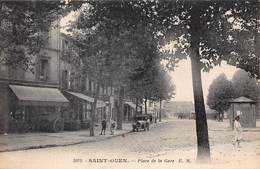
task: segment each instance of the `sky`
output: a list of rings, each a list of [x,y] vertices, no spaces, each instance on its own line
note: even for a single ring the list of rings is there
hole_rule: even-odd
[[[183,60],[178,63],[178,67],[174,70],[176,71],[170,73],[172,80],[175,85],[176,89],[176,93],[175,98],[171,99],[174,101],[192,101],[193,103],[193,96],[192,79],[191,68],[191,64],[189,59],[185,60]],[[234,74],[236,72],[237,68],[233,66],[231,66],[225,63],[221,63],[223,64],[220,66],[215,67],[208,72],[202,72],[202,82],[204,98],[205,102],[206,102],[209,87],[213,80],[222,73],[224,73],[227,77],[230,80]]]

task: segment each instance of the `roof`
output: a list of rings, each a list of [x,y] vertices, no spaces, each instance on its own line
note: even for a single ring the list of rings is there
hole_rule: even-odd
[[[72,92],[68,92],[67,90],[67,94],[68,93],[79,98],[89,102],[94,102],[94,98],[93,98],[81,93]]]
[[[256,102],[243,96],[242,96],[240,97],[239,97],[230,101],[232,103],[252,103]]]
[[[69,102],[60,91],[56,88],[52,88],[36,87],[25,86],[13,85],[9,85],[9,86],[14,93],[18,99],[18,104],[23,105],[45,106],[55,106],[68,105]]]

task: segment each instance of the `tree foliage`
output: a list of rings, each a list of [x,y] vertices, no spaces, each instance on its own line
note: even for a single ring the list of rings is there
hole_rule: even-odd
[[[20,65],[23,69],[28,69],[32,62],[32,56],[39,54],[40,50],[46,45],[47,40],[46,35],[52,26],[59,26],[57,25],[52,25],[53,22],[70,11],[74,9],[79,7],[81,3],[79,2],[67,1],[69,2],[61,1],[0,1],[0,40],[1,38],[0,47],[0,63],[13,66]]]
[[[232,84],[227,78],[225,75],[226,74],[221,74],[215,79],[213,81],[209,88],[209,92],[207,98],[207,104],[211,109],[215,110],[220,113],[223,114],[224,111],[228,110],[228,109],[230,105],[229,101],[233,98],[234,92]]]
[[[234,90],[234,98],[237,98],[242,96],[246,97],[255,101],[259,98],[260,94],[260,88],[257,82],[257,80],[251,77],[250,76],[248,73],[242,70],[238,70],[234,75],[231,81],[232,81],[233,86]]]

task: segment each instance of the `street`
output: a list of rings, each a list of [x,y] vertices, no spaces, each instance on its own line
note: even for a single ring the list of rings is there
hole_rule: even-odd
[[[168,120],[165,122],[154,125],[148,132],[143,131],[131,133],[120,136],[107,140],[89,143],[85,143],[71,146],[48,148],[8,152],[0,153],[0,169],[47,168],[108,168],[123,168],[128,167],[133,168],[137,165],[141,168],[161,167],[165,168],[182,167],[202,167],[196,163],[196,143],[195,120]],[[247,131],[243,133],[242,149],[235,150],[231,143],[232,139],[232,131],[228,129],[227,121],[223,122],[209,121],[209,133],[211,148],[211,157],[212,161],[210,167],[229,167],[239,168],[259,166],[260,148],[260,139],[259,130]],[[234,166],[234,164],[240,164]]]

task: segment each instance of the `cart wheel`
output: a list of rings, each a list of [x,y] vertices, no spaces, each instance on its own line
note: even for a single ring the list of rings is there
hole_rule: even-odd
[[[55,119],[52,123],[52,132],[59,132],[64,130],[64,123],[63,119],[60,119],[59,118]]]

